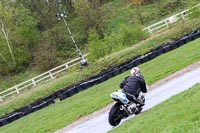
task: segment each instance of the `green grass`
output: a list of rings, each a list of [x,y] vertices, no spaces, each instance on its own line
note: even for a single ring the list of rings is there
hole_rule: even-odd
[[[200,131],[200,113],[199,109],[200,103],[199,104],[200,98],[200,84],[198,84],[186,91],[182,92],[182,93],[175,96],[174,96],[166,101],[147,111],[136,117],[125,122],[125,123],[109,132],[110,133],[134,133],[132,132],[141,133],[199,133]]]
[[[171,3],[176,3],[176,0],[164,0],[166,1],[161,0],[157,0],[154,2],[148,3],[143,5],[139,7],[142,20],[143,20],[143,24],[141,24],[145,27],[155,23],[161,20],[161,19],[165,19],[165,18],[189,8],[187,4],[192,2],[188,0],[182,1],[182,2],[178,4],[174,4],[175,7],[168,5]],[[108,6],[111,11],[111,16],[109,17],[113,18],[109,21],[105,30],[108,31],[118,31],[119,27],[124,24],[126,25],[136,23],[140,23],[139,21],[138,12],[136,8],[131,4],[131,1],[127,1],[127,2],[119,0],[114,0],[116,1],[110,2],[105,6]],[[199,3],[198,1],[194,0],[192,4]]]
[[[63,101],[56,101],[56,104],[48,107],[39,111],[33,113],[14,122],[4,126],[0,128],[0,133],[6,133],[10,132],[15,131],[15,133],[27,133],[25,132],[33,133],[38,132],[36,133],[41,133],[52,132],[65,126],[69,124],[83,116],[85,116],[103,107],[112,102],[112,100],[109,96],[110,93],[118,89],[119,84],[125,76],[129,75],[129,71],[121,74],[101,84],[96,85],[69,98]],[[188,44],[166,54],[158,57],[151,61],[146,63],[139,66],[144,74],[145,78],[146,78],[148,83],[151,84],[188,65],[200,60],[199,47],[200,39],[199,39],[189,43]],[[181,59],[180,57],[181,54]]]

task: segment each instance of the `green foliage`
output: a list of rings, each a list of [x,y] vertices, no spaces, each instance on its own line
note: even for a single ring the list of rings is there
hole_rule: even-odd
[[[190,11],[193,12],[189,15],[190,19],[196,18],[200,20],[200,7],[196,8],[194,8]]]
[[[130,46],[139,42],[147,38],[148,38],[148,34],[142,31],[142,29],[143,29],[141,25],[136,25],[138,24],[129,26],[123,25],[120,29],[118,34],[121,34],[122,45],[125,46]]]
[[[93,55],[89,57],[91,57],[91,61],[92,60],[98,59],[98,58],[103,56],[104,52],[105,51],[101,51],[100,49],[102,46],[102,42],[100,40],[98,35],[95,30],[91,30],[89,35],[89,39],[88,41],[89,43],[88,48],[90,55]]]
[[[85,0],[77,0],[74,6],[75,8],[75,13],[78,18],[79,18],[82,23],[80,26],[83,26],[81,27],[85,32],[87,34],[88,34],[87,31],[92,30],[90,29],[95,29],[97,31],[98,35],[103,35],[103,29],[105,26],[108,18],[107,17],[108,12],[107,9],[102,6],[100,0],[95,0],[91,1]]]
[[[109,8],[109,12],[107,13],[111,14],[109,16],[108,22],[105,29],[104,30],[105,33],[103,34],[108,34],[108,35],[112,33],[112,32],[116,32],[118,31],[120,26],[123,25],[125,25],[133,22],[132,19],[133,19],[133,15],[132,11],[131,11],[129,6],[124,5],[123,1],[119,0],[115,0],[115,2],[111,2],[105,5],[103,5],[107,8]]]
[[[37,22],[31,15],[30,11],[21,6],[17,8],[10,7],[4,6],[5,7],[1,8],[2,11],[0,15],[8,16],[5,18],[7,19],[2,19],[2,22],[4,25],[5,30],[8,34],[8,40],[11,46],[15,59],[14,64],[13,62],[11,66],[11,61],[10,57],[8,53],[9,49],[7,48],[6,50],[5,45],[8,44],[9,43],[4,41],[4,43],[0,45],[2,46],[1,52],[4,53],[5,58],[8,62],[6,67],[5,63],[0,63],[1,69],[0,74],[8,74],[14,72],[14,73],[23,71],[29,65],[31,57],[31,51],[33,50],[35,43],[36,45],[38,32],[35,28],[37,23]]]
[[[43,41],[43,43],[42,44],[38,46],[37,51],[35,51],[33,57],[34,57],[35,69],[39,69],[37,70],[43,72],[48,70],[54,67],[58,66],[58,61],[56,57],[58,54],[58,53],[54,45],[53,45],[48,41]]]
[[[172,1],[167,3],[161,2],[157,3],[157,8],[159,5],[160,9],[159,7],[159,12],[158,12],[160,16],[168,16],[172,14],[178,13],[178,11],[182,11],[180,10],[184,9],[184,4],[182,2],[178,1]]]
[[[142,26],[138,25],[129,26],[123,25],[119,28],[119,31],[110,35],[111,36],[106,36],[102,39],[100,40],[97,34],[94,30],[91,31],[88,44],[89,49],[90,53],[90,56],[92,60],[98,59],[105,56],[115,52],[119,51],[124,48],[128,46],[131,46],[147,38],[148,36],[148,34],[143,32],[142,30]]]
[[[93,61],[111,53],[118,51],[128,46],[133,45],[139,41],[144,39],[148,36],[142,34],[141,30],[146,24],[146,26],[158,21],[165,17],[192,6],[199,2],[198,0],[190,1],[178,1],[174,0],[172,1],[168,0],[164,1],[156,0],[123,0],[125,1],[117,0],[113,1],[97,0],[90,1],[86,0],[76,0],[76,3],[72,0],[62,0],[60,4],[58,1],[30,0],[23,0],[13,1],[1,0],[0,5],[0,16],[5,24],[6,29],[9,30],[9,35],[8,39],[10,43],[11,50],[9,50],[5,39],[0,37],[0,47],[1,45],[0,54],[0,75],[13,75],[22,72],[30,67],[34,68],[35,67],[40,70],[47,70],[54,66],[53,64],[60,64],[77,56],[77,54],[71,39],[63,22],[64,21],[57,22],[56,14],[64,11],[65,10],[70,13],[66,19],[73,35],[79,47],[83,49],[84,53],[88,53],[87,48],[92,46],[86,46],[90,45],[87,41],[92,39],[89,39],[90,30],[94,29],[98,35],[99,39],[98,54],[91,58]],[[41,47],[45,49],[43,43],[50,46],[45,46],[46,48],[51,49],[52,53],[49,59],[44,55],[39,61],[39,57],[42,52]],[[42,64],[42,58],[44,58],[45,62],[51,64],[44,68]],[[137,25],[140,21],[141,18],[143,25]],[[134,1],[134,4],[139,6],[132,6]]]
[[[4,69],[5,67],[5,72],[8,72],[16,66],[15,61],[15,55],[13,53],[13,46],[10,40],[10,31],[14,30],[13,29],[13,24],[11,20],[12,20],[12,7],[11,9],[7,6],[5,4],[5,6],[0,3],[0,13],[1,11],[0,18],[0,23],[1,27],[0,34],[0,43],[1,41],[0,47],[1,47],[0,51],[1,55],[0,60],[3,62],[0,64],[0,68]],[[0,70],[0,72],[2,71],[4,70]]]
[[[36,45],[37,40],[39,35],[38,35],[39,33],[36,27],[38,23],[38,21],[34,18],[33,17],[30,11],[30,10],[27,9],[22,6],[20,7],[18,7],[15,12],[16,16],[15,25],[16,34],[18,35],[18,33],[20,38],[19,40],[25,45],[30,45],[29,48],[32,45]],[[17,39],[16,37],[15,40]]]

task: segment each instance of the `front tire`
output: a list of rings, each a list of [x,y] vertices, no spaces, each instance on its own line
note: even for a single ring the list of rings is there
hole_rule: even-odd
[[[110,125],[115,126],[116,126],[121,122],[122,116],[120,109],[121,104],[117,103],[114,105],[113,106],[110,111],[109,114],[109,120],[108,118]]]

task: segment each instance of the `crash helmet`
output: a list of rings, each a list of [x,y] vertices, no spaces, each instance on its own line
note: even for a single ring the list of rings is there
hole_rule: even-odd
[[[132,74],[130,75],[136,76],[140,76],[141,74],[141,72],[139,68],[137,67],[133,67],[135,68],[132,68],[130,72]]]

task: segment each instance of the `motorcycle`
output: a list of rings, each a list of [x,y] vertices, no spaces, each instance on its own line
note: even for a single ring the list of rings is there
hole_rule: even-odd
[[[122,119],[126,118],[134,114],[136,115],[140,113],[142,110],[144,105],[145,99],[143,95],[141,95],[137,98],[134,96],[130,94],[126,94],[121,90],[119,90],[110,94],[111,98],[115,101],[115,103],[112,107],[109,113],[109,118],[108,118],[110,125],[115,126],[116,126],[120,123]],[[126,95],[129,95],[133,97],[133,102],[127,99]]]

